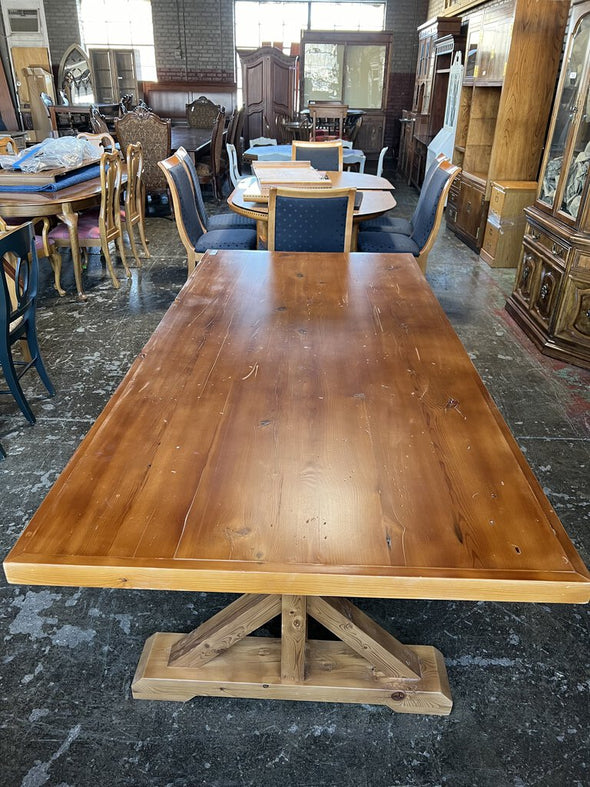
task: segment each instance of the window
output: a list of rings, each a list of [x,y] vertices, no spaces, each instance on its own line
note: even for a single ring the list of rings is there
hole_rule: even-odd
[[[256,49],[266,43],[275,44],[288,54],[292,44],[299,44],[302,29],[325,30],[380,31],[384,29],[385,19],[385,2],[325,2],[321,0],[308,0],[304,3],[297,0],[285,0],[281,3],[270,0],[235,0],[235,23],[236,45],[237,49]]]
[[[125,48],[134,50],[138,80],[157,81],[154,46],[151,4],[151,0],[80,0],[80,15],[84,45],[87,50],[103,48],[120,50]]]

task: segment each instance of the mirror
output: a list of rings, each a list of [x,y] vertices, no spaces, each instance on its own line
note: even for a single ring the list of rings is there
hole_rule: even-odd
[[[60,63],[58,75],[58,90],[63,92],[69,103],[73,105],[80,104],[91,104],[95,101],[91,68],[88,56],[80,46],[73,44],[64,54]]]

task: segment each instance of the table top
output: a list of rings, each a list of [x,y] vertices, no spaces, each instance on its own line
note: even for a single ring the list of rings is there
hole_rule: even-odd
[[[381,215],[396,206],[396,200],[390,192],[394,187],[387,179],[367,174],[351,172],[329,172],[328,175],[334,188],[356,188],[363,192],[362,201],[359,208],[354,212],[354,220],[359,221]],[[258,188],[258,180],[254,177],[240,179],[237,186],[228,198],[228,205],[237,212],[253,216],[262,220],[268,220],[268,203],[252,201],[245,198],[245,193],[253,194]]]
[[[0,192],[0,214],[4,217],[22,217],[55,215],[60,213],[64,204],[70,204],[76,210],[86,207],[86,203],[95,201],[101,194],[101,187],[100,176],[57,191],[33,192]]]
[[[411,255],[278,253],[247,251],[219,251],[206,254],[3,564],[10,583],[317,595],[548,601],[589,601],[590,577]]]
[[[200,148],[204,148],[210,145],[212,133],[212,128],[208,129],[196,128],[188,126],[175,126],[173,125],[171,129],[171,146],[173,151],[183,146],[187,151],[194,152]]]

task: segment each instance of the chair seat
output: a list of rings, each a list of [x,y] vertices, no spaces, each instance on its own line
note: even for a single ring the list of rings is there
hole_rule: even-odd
[[[238,228],[256,230],[256,220],[245,216],[234,213],[222,213],[208,216],[207,221],[207,227],[208,231],[217,230],[221,230]]]
[[[369,232],[359,232],[358,239],[358,252],[387,253],[410,253],[417,257],[420,255],[420,248],[414,240],[403,234],[378,231]]]
[[[380,232],[388,232],[410,236],[413,231],[413,225],[410,219],[391,216],[386,214],[377,218],[366,221],[360,223],[359,230],[361,232],[375,231]]]
[[[85,214],[79,218],[77,234],[80,239],[100,239],[100,229],[98,223],[98,216]],[[67,226],[60,222],[56,227],[49,232],[49,240],[69,242],[69,231]]]
[[[257,241],[257,234],[255,230],[238,228],[236,229],[217,229],[204,233],[198,240],[195,246],[195,251],[200,253],[212,249],[234,249],[251,250],[256,249]]]

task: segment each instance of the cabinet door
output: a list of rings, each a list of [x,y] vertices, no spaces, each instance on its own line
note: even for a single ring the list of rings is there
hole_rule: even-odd
[[[114,53],[117,98],[119,99],[123,94],[132,94],[135,102],[138,100],[138,92],[135,65],[134,52],[129,50],[115,50]]]
[[[363,122],[360,129],[355,143],[355,147],[363,151],[367,155],[378,154],[383,146],[385,119],[384,113],[367,114],[363,118]],[[410,122],[409,127],[412,132],[414,124]]]
[[[464,81],[468,82],[472,81],[478,72],[479,53],[483,16],[482,14],[477,14],[470,18],[466,46],[464,77]]]
[[[479,252],[483,239],[486,215],[486,206],[484,192],[484,186],[462,179],[457,204],[456,230],[469,246]]]
[[[113,83],[111,59],[109,50],[100,50],[90,50],[90,54],[92,65],[95,98],[97,103],[113,103],[119,99],[119,97],[115,98],[115,95]]]

